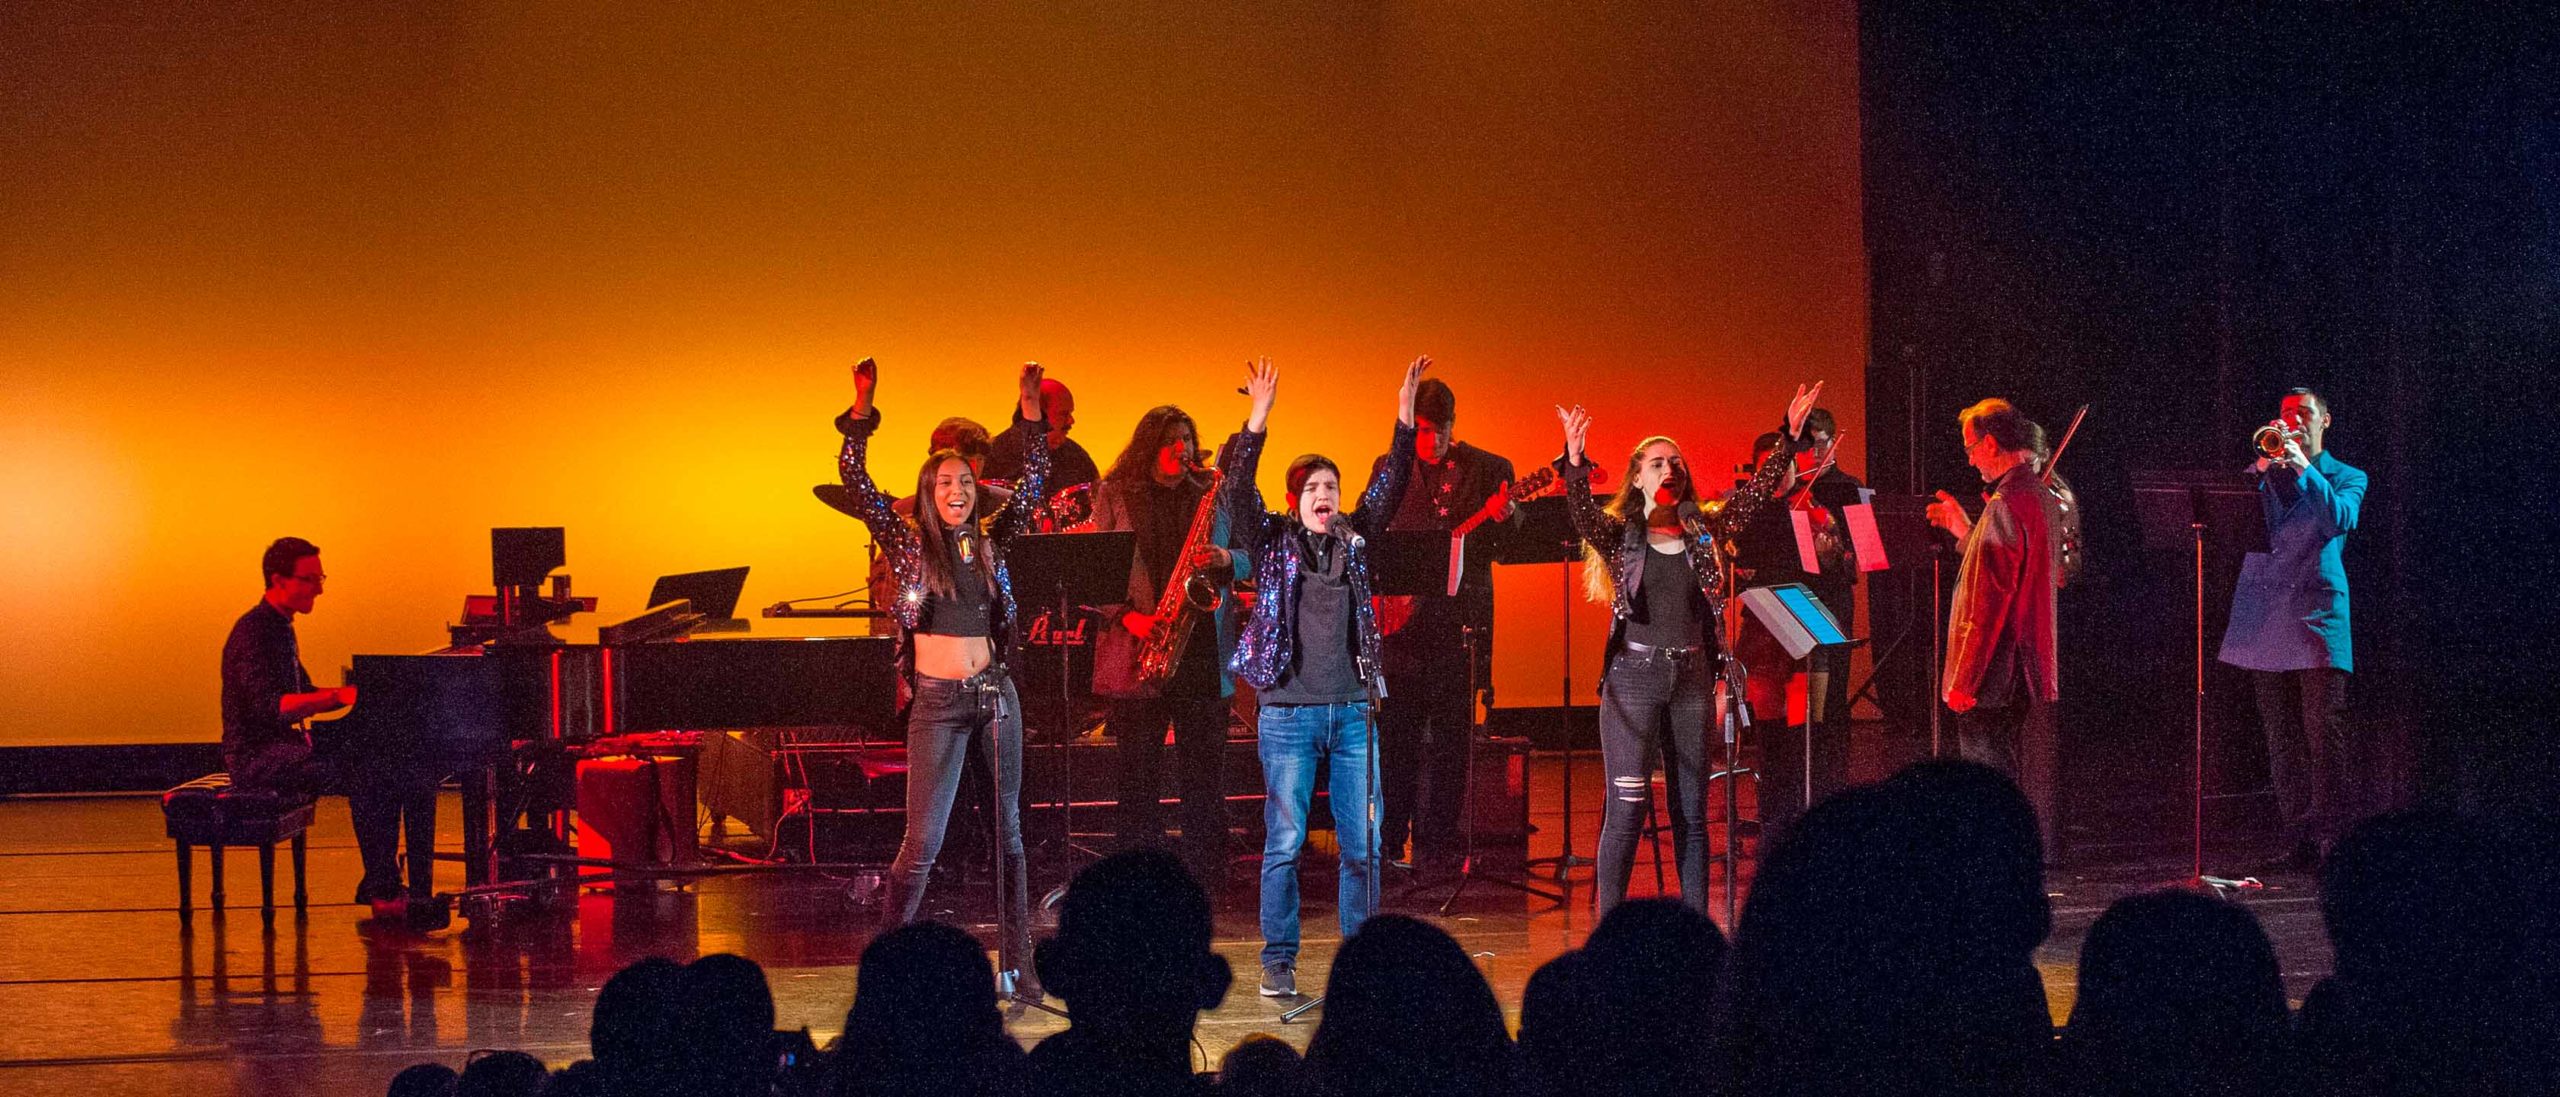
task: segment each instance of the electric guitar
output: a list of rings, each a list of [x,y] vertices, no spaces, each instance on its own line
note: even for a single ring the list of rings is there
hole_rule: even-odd
[[[1479,509],[1450,530],[1450,553],[1447,595],[1457,595],[1463,568],[1463,552],[1466,537],[1495,516],[1506,500],[1512,506],[1559,491],[1561,483],[1555,468],[1540,466],[1503,487]],[[1401,595],[1373,597],[1373,611],[1383,634],[1393,634],[1409,624],[1418,607],[1418,596]]]

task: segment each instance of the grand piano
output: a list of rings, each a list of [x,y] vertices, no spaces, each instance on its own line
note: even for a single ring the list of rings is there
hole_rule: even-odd
[[[578,747],[610,736],[659,731],[707,731],[759,727],[850,728],[885,724],[895,703],[894,637],[875,619],[794,617],[706,621],[679,600],[618,621],[581,611],[423,654],[354,656],[347,679],[360,693],[348,727],[372,739],[383,762],[427,775],[459,774],[463,791],[465,881],[471,889],[500,881],[500,839],[519,817],[546,818],[556,850],[565,850],[570,776]]]

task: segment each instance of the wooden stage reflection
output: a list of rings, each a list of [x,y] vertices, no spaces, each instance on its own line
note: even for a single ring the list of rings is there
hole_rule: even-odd
[[[257,917],[254,851],[232,851],[232,909],[222,918],[200,908],[188,930],[176,916],[173,862],[153,798],[118,797],[0,801],[0,1019],[0,1084],[15,1092],[331,1095],[380,1093],[392,1073],[421,1060],[459,1065],[474,1048],[522,1048],[558,1066],[584,1056],[589,1011],[598,986],[620,966],[638,957],[740,952],[767,968],[784,1028],[809,1027],[823,1045],[838,1029],[854,989],[854,963],[876,924],[838,881],[790,874],[709,879],[687,889],[581,896],[571,916],[467,935],[456,931],[421,937],[374,928],[349,898],[359,871],[342,801],[325,800],[309,858],[313,907],[303,920],[284,909],[271,933]],[[1434,918],[1474,955],[1514,1020],[1523,987],[1538,964],[1579,943],[1591,926],[1589,868],[1575,871],[1568,904],[1557,907],[1503,888],[1476,885],[1450,915],[1433,914],[1437,899],[1387,907]],[[1253,861],[1237,860],[1220,886],[1218,948],[1237,970],[1237,987],[1198,1029],[1211,1061],[1248,1034],[1270,1031],[1302,1047],[1314,1025],[1280,1025],[1283,1003],[1255,995]],[[2180,874],[2181,862],[2166,853],[2050,875],[2056,930],[2039,957],[2056,1021],[2068,1015],[2080,935],[2113,898]],[[2275,940],[2289,994],[2298,1000],[2330,966],[2310,880],[2281,877],[2246,898]],[[1320,994],[1334,947],[1331,864],[1309,857],[1301,989]],[[1553,855],[1560,831],[1559,758],[1540,754],[1533,762],[1530,855]],[[1035,1012],[1011,1024],[1026,1045],[1060,1024]],[[1589,853],[1597,812],[1586,798],[1575,826],[1577,849]],[[1639,851],[1632,894],[1653,894],[1656,880],[1649,852]],[[1596,760],[1583,756],[1577,787],[1599,788]],[[944,903],[983,906],[968,890],[943,889]]]

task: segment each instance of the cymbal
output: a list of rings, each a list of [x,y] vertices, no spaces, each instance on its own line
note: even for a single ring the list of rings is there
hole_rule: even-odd
[[[818,500],[845,516],[859,519],[860,515],[856,509],[852,492],[841,483],[818,484],[812,487],[812,493]]]

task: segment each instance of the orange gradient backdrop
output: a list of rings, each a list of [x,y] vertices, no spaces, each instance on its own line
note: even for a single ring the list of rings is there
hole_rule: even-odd
[[[334,682],[349,652],[426,650],[487,578],[489,526],[565,525],[576,589],[632,613],[658,573],[749,563],[748,607],[858,585],[863,533],[807,494],[829,478],[851,360],[880,359],[884,481],[905,481],[933,421],[961,413],[1001,427],[1017,363],[1037,358],[1079,394],[1078,438],[1106,465],[1145,406],[1181,403],[1215,441],[1241,419],[1240,362],[1267,353],[1285,368],[1266,489],[1289,454],[1319,449],[1359,469],[1384,445],[1400,364],[1428,352],[1460,396],[1459,435],[1529,465],[1557,450],[1551,404],[1579,400],[1595,412],[1594,449],[1612,468],[1641,433],[1672,433],[1709,472],[1730,465],[1799,379],[1826,379],[1857,470],[1864,330],[1853,4],[1657,2],[1585,10],[1531,3],[1048,6],[979,4],[596,11],[543,3],[390,15],[363,6],[130,4],[29,9],[7,16],[0,184],[0,581],[17,612],[0,636],[0,744],[202,741],[217,737],[217,652],[230,621],[256,597],[259,549],[288,532],[320,543],[333,582],[301,636],[314,676]],[[1497,679],[1503,704],[1554,704],[1559,690],[1559,567],[1502,571]],[[1574,610],[1576,701],[1591,700],[1604,614]]]

